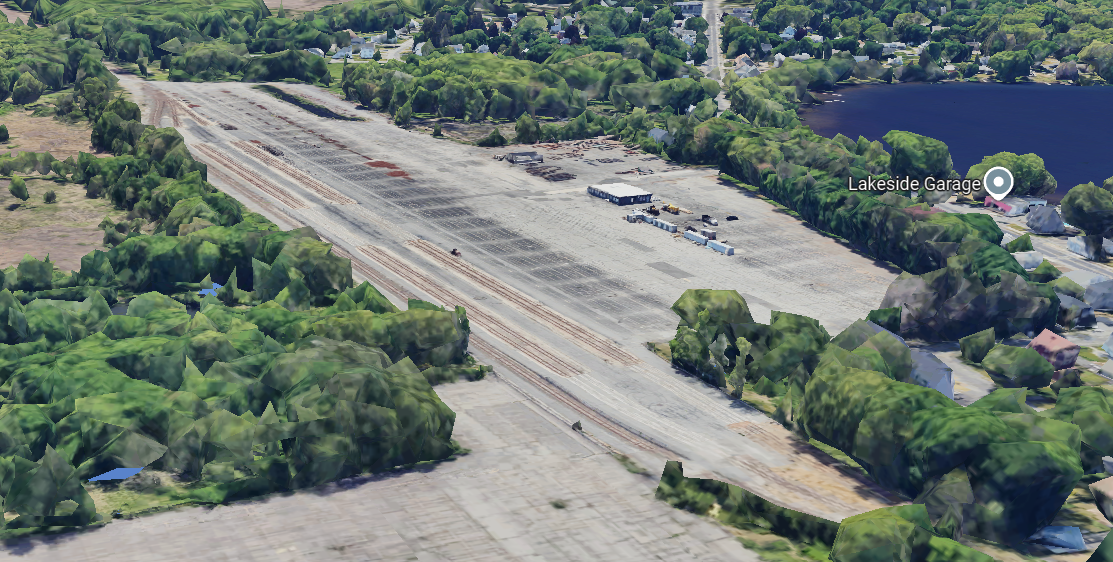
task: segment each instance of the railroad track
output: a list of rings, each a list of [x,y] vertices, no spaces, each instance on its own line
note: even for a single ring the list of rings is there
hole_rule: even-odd
[[[294,218],[289,214],[280,209],[264,198],[255,193],[249,189],[243,189],[237,180],[225,174],[214,167],[210,167],[207,172],[212,176],[219,179],[238,193],[243,195],[257,204],[265,211],[286,222],[294,228],[300,228],[306,225],[302,222]]]
[[[584,418],[609,431],[618,437],[641,449],[654,453],[664,458],[679,458],[676,454],[664,447],[640,436],[585,405],[566,392],[550,383],[531,369],[499,350],[494,345],[483,338],[473,334],[470,339],[470,345],[488,356],[494,361],[541,390],[557,401],[580,414]],[[369,267],[322,235],[323,240],[333,244],[333,250],[337,255],[350,259],[354,269],[378,288],[407,299],[418,299],[418,296],[390,280],[373,268]],[[543,403],[532,398],[529,393],[517,388],[510,380],[499,377],[554,416],[569,424],[573,423]],[[593,441],[607,449],[617,452],[613,447],[595,437],[585,433]],[[469,311],[469,319],[474,319],[474,311]]]
[[[354,205],[356,201],[347,197],[328,186],[289,164],[265,151],[260,147],[248,141],[233,141],[231,144],[249,156],[258,160],[270,168],[275,169],[297,181],[301,185],[309,189],[327,201],[341,205]]]
[[[602,337],[585,327],[564,316],[482,271],[463,261],[451,256],[430,242],[423,240],[413,240],[406,243],[437,263],[510,304],[519,311],[546,325],[586,350],[599,356],[606,361],[626,366],[640,365],[641,360],[626,351],[613,342]]]
[[[291,209],[302,209],[307,208],[307,204],[285,190],[260,176],[225,154],[218,151],[209,145],[203,144],[198,144],[194,147],[202,154],[225,167],[255,187],[271,196]]]
[[[500,319],[472,305],[468,307],[468,319],[493,336],[503,341],[531,359],[558,375],[566,377],[574,377],[582,373],[583,369],[570,360],[561,357],[508,325]],[[378,247],[369,245],[358,247],[359,251],[385,268],[431,296],[441,303],[448,305],[463,305],[467,300],[453,291],[443,287],[420,272]]]
[[[475,348],[523,379],[529,382],[562,404],[599,426],[635,446],[664,458],[680,458],[677,454],[638,435],[584,404],[561,389],[553,385],[528,368],[496,348],[484,339],[473,336],[470,343]],[[613,447],[592,438],[592,440],[613,451]],[[563,419],[560,415],[546,407],[551,413]]]
[[[179,100],[170,100],[169,103],[172,113],[174,113],[175,109],[179,109],[195,121],[198,125],[207,127],[212,123],[195,112],[184,103]],[[176,119],[175,126],[180,126],[180,122]]]

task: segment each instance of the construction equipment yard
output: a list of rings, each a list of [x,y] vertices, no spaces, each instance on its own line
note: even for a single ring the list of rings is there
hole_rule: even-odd
[[[143,109],[144,122],[162,126],[180,123],[191,152],[209,165],[208,181],[286,228],[309,226],[351,259],[357,280],[366,279],[404,308],[406,298],[466,307],[472,328],[471,348],[478,360],[495,366],[494,380],[476,384],[473,390],[444,388],[447,403],[465,401],[463,419],[479,419],[515,400],[555,426],[581,421],[583,430],[561,438],[579,444],[555,450],[561,462],[589,462],[610,454],[625,455],[657,477],[666,459],[684,460],[686,475],[712,477],[738,484],[786,506],[835,520],[898,502],[817,450],[794,439],[761,412],[683,374],[646,348],[645,342],[670,340],[678,319],[668,308],[687,288],[738,289],[760,323],[775,309],[817,318],[833,335],[878,305],[898,271],[854,252],[778,208],[725,181],[711,168],[677,168],[656,157],[624,149],[618,142],[582,141],[528,147],[575,179],[554,182],[495,157],[524,147],[480,148],[395,128],[383,115],[358,112],[364,121],[340,121],[315,116],[245,84],[145,82],[121,75],[121,83]],[[480,512],[443,513],[486,530],[466,552],[525,560],[544,545],[580,542],[576,531],[558,526],[526,536],[502,532],[521,517],[515,506],[524,501],[536,507],[551,499],[544,485],[524,487],[519,495],[498,500],[503,479],[451,477],[453,462],[427,468],[430,477],[399,479],[414,491],[433,484],[488,497]],[[587,185],[625,182],[692,213],[661,214],[679,226],[677,235],[625,218],[633,206],[620,206],[587,194]],[[684,551],[691,559],[755,559],[752,553],[733,548],[696,551],[679,540],[713,544],[725,536],[713,524],[690,520],[691,527],[657,540],[661,550],[639,550],[639,560]],[[378,559],[471,559],[460,546],[397,534],[363,539],[360,552],[380,551]],[[491,471],[528,469],[489,424],[458,423],[457,436]],[[718,218],[717,239],[736,248],[732,257],[695,244],[681,235],[687,225],[701,230],[703,214]],[[611,531],[643,541],[637,528],[673,509],[654,501],[634,509],[641,514]],[[352,114],[352,104],[328,96],[313,86],[274,84],[292,94],[316,98],[335,112]],[[580,496],[567,490],[569,507],[612,500],[584,488]],[[614,461],[598,472],[601,490],[626,471]],[[568,480],[568,468],[537,464],[537,471],[555,470],[548,483]],[[386,542],[403,540],[409,550],[401,558],[386,554]],[[279,559],[311,559],[304,546]],[[68,541],[35,552],[62,554]],[[544,559],[584,559],[582,550]],[[412,515],[401,513],[392,525],[412,524]],[[640,496],[652,493],[647,485],[628,492]]]

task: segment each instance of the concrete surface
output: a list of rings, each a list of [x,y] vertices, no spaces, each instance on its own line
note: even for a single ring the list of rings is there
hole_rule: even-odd
[[[352,257],[357,278],[367,279],[402,306],[409,296],[467,308],[473,331],[472,348],[479,358],[567,423],[582,421],[585,433],[651,467],[670,459],[683,460],[689,473],[737,483],[775,500],[786,478],[805,489],[784,501],[791,507],[835,520],[889,504],[856,478],[815,479],[805,471],[788,471],[798,444],[779,439],[775,447],[738,434],[728,427],[741,422],[767,423],[763,413],[675,370],[645,348],[644,342],[671,339],[677,320],[668,307],[688,288],[736,289],[745,295],[758,321],[767,322],[772,309],[817,317],[833,335],[877,306],[896,273],[854,253],[762,200],[720,182],[713,168],[672,168],[659,159],[611,146],[530,147],[545,153],[546,163],[578,176],[574,180],[552,183],[492,157],[511,151],[462,145],[397,128],[379,114],[364,113],[366,122],[333,121],[312,115],[243,84],[144,83],[125,75],[121,80],[144,109],[145,122],[166,125],[177,120],[193,154],[210,165],[210,182],[286,227],[312,225],[340,254]],[[585,194],[587,185],[614,181],[638,185],[695,213],[669,218],[683,225],[697,222],[702,212],[720,217],[719,237],[738,248],[733,258],[694,245],[648,225],[626,223],[624,209]],[[353,107],[314,87],[280,84],[285,89],[347,113]],[[615,172],[648,167],[656,173],[637,178]],[[267,155],[260,144],[280,149],[282,157]],[[853,498],[834,504],[822,500],[830,496]],[[464,252],[459,260],[447,254],[454,247]],[[682,272],[658,270],[662,262]]]
[[[252,561],[284,562],[330,560],[393,561],[646,561],[759,561],[722,527],[654,499],[655,478],[630,473],[606,451],[533,406],[530,401],[497,379],[436,387],[439,395],[457,414],[454,436],[470,453],[450,461],[406,471],[349,480],[311,490],[209,509],[189,508],[135,519],[113,521],[104,527],[70,535],[29,539],[0,547],[0,560],[89,562],[108,560],[117,562]],[[550,503],[559,500],[567,506],[559,510]]]

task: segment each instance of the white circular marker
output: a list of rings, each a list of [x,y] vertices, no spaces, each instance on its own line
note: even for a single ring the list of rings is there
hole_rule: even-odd
[[[1000,201],[1004,199],[1012,190],[1014,186],[1014,179],[1010,171],[1006,168],[998,166],[987,171],[983,178],[983,185],[988,194],[995,200]]]

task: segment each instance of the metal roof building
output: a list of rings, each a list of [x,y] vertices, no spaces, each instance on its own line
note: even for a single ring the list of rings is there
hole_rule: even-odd
[[[651,202],[652,194],[636,187],[625,184],[617,183],[619,184],[609,184],[595,185],[588,187],[587,192],[591,195],[604,199],[618,205],[626,205]]]

